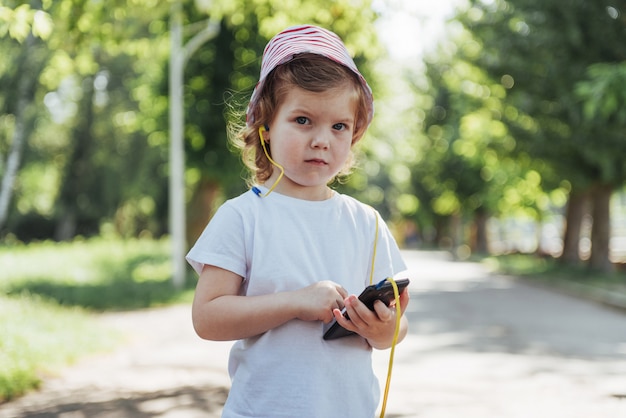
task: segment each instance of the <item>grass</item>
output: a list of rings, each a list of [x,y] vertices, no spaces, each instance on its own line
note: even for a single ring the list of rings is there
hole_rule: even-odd
[[[114,347],[120,338],[114,331],[103,328],[94,313],[104,311],[137,309],[191,301],[194,278],[191,273],[184,290],[175,290],[170,282],[169,240],[123,240],[98,238],[67,243],[44,242],[32,244],[0,244],[0,358],[0,403],[37,388],[42,378],[88,354]]]
[[[178,292],[173,289],[171,283],[171,267],[169,257],[169,242],[165,240],[120,240],[99,238],[68,243],[44,242],[35,244],[0,247],[0,265],[4,267],[0,273],[0,292],[7,295],[36,294],[65,306],[79,306],[94,310],[127,310],[174,303],[185,299],[189,292],[188,286],[186,292]],[[193,280],[190,274],[188,285]]]
[[[60,367],[70,364],[80,357],[97,351],[111,349],[119,337],[111,330],[95,325],[92,316],[78,308],[68,309],[33,295],[23,295],[18,297],[0,296],[0,333],[3,337],[0,341],[0,401],[11,399],[39,386],[43,377],[54,374]]]
[[[493,270],[500,273],[523,277],[549,286],[574,285],[580,285],[579,289],[590,288],[626,295],[626,272],[619,270],[612,273],[606,273],[589,270],[585,265],[573,266],[564,266],[554,259],[546,257],[540,257],[530,254],[513,254],[494,257],[488,257],[482,260]]]

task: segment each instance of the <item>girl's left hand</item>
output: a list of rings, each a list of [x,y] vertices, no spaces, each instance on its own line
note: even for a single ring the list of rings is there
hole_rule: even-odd
[[[375,348],[384,349],[390,347],[392,343],[395,330],[396,320],[396,309],[394,301],[388,308],[382,301],[376,301],[374,305],[374,311],[372,311],[354,295],[351,295],[344,300],[347,313],[350,319],[346,319],[341,313],[340,309],[334,309],[333,314],[338,323],[346,329],[355,332],[368,340],[369,344]],[[400,295],[400,304],[401,312],[404,313],[409,302],[409,294],[406,288]],[[398,342],[402,340],[406,334],[407,328],[407,323],[406,318],[402,314],[400,331]]]

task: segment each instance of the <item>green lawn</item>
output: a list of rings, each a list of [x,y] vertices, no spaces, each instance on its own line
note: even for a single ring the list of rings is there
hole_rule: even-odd
[[[98,351],[112,348],[118,339],[117,335],[111,330],[99,326],[93,319],[93,315],[80,308],[65,308],[34,295],[25,295],[10,297],[0,296],[0,374],[0,401],[10,399],[37,387],[44,376],[53,374],[62,366],[70,364],[81,356]]]
[[[598,291],[607,292],[626,296],[626,272],[619,264],[614,273],[605,273],[589,270],[585,265],[575,266],[563,266],[556,260],[548,257],[541,258],[531,254],[515,254],[492,257],[488,257],[482,260],[494,271],[505,274],[518,276],[543,285],[570,289],[581,296],[590,295]]]
[[[182,302],[191,302],[193,274],[189,275],[188,285],[182,290],[174,290],[170,281],[169,240],[133,240],[91,239],[64,243],[45,242],[26,245],[22,244],[0,245],[0,372],[0,402],[13,398],[37,387],[44,376],[54,373],[64,366],[87,354],[110,349],[118,343],[120,335],[104,327],[94,318],[98,311],[138,309]]]

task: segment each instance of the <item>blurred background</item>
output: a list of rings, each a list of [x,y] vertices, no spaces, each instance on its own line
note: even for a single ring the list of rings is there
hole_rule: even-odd
[[[376,112],[373,124],[357,148],[359,167],[350,178],[332,186],[377,208],[387,220],[402,248],[447,251],[459,260],[488,260],[503,272],[595,284],[623,293],[626,283],[626,0],[480,0],[417,1],[403,0],[199,0],[193,1],[123,0],[1,0],[0,11],[0,401],[23,393],[40,384],[42,368],[70,362],[87,352],[115,344],[115,336],[91,328],[91,312],[141,308],[189,300],[196,277],[186,266],[182,280],[176,280],[176,266],[222,202],[245,191],[243,165],[227,144],[227,121],[239,121],[258,76],[263,47],[274,34],[292,24],[312,23],[329,28],[342,37],[374,91]],[[182,156],[174,147],[172,109],[172,56],[178,56],[184,69],[181,80]],[[182,233],[173,239],[172,230],[182,222]],[[172,216],[176,207],[183,208],[182,215]],[[183,156],[183,167],[172,164]],[[170,181],[180,175],[180,187]]]

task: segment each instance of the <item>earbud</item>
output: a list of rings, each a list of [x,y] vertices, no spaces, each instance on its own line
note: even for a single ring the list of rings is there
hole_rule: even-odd
[[[259,135],[261,143],[264,145],[266,142],[265,138],[263,136],[264,133],[269,131],[269,127],[266,123],[259,128]]]

